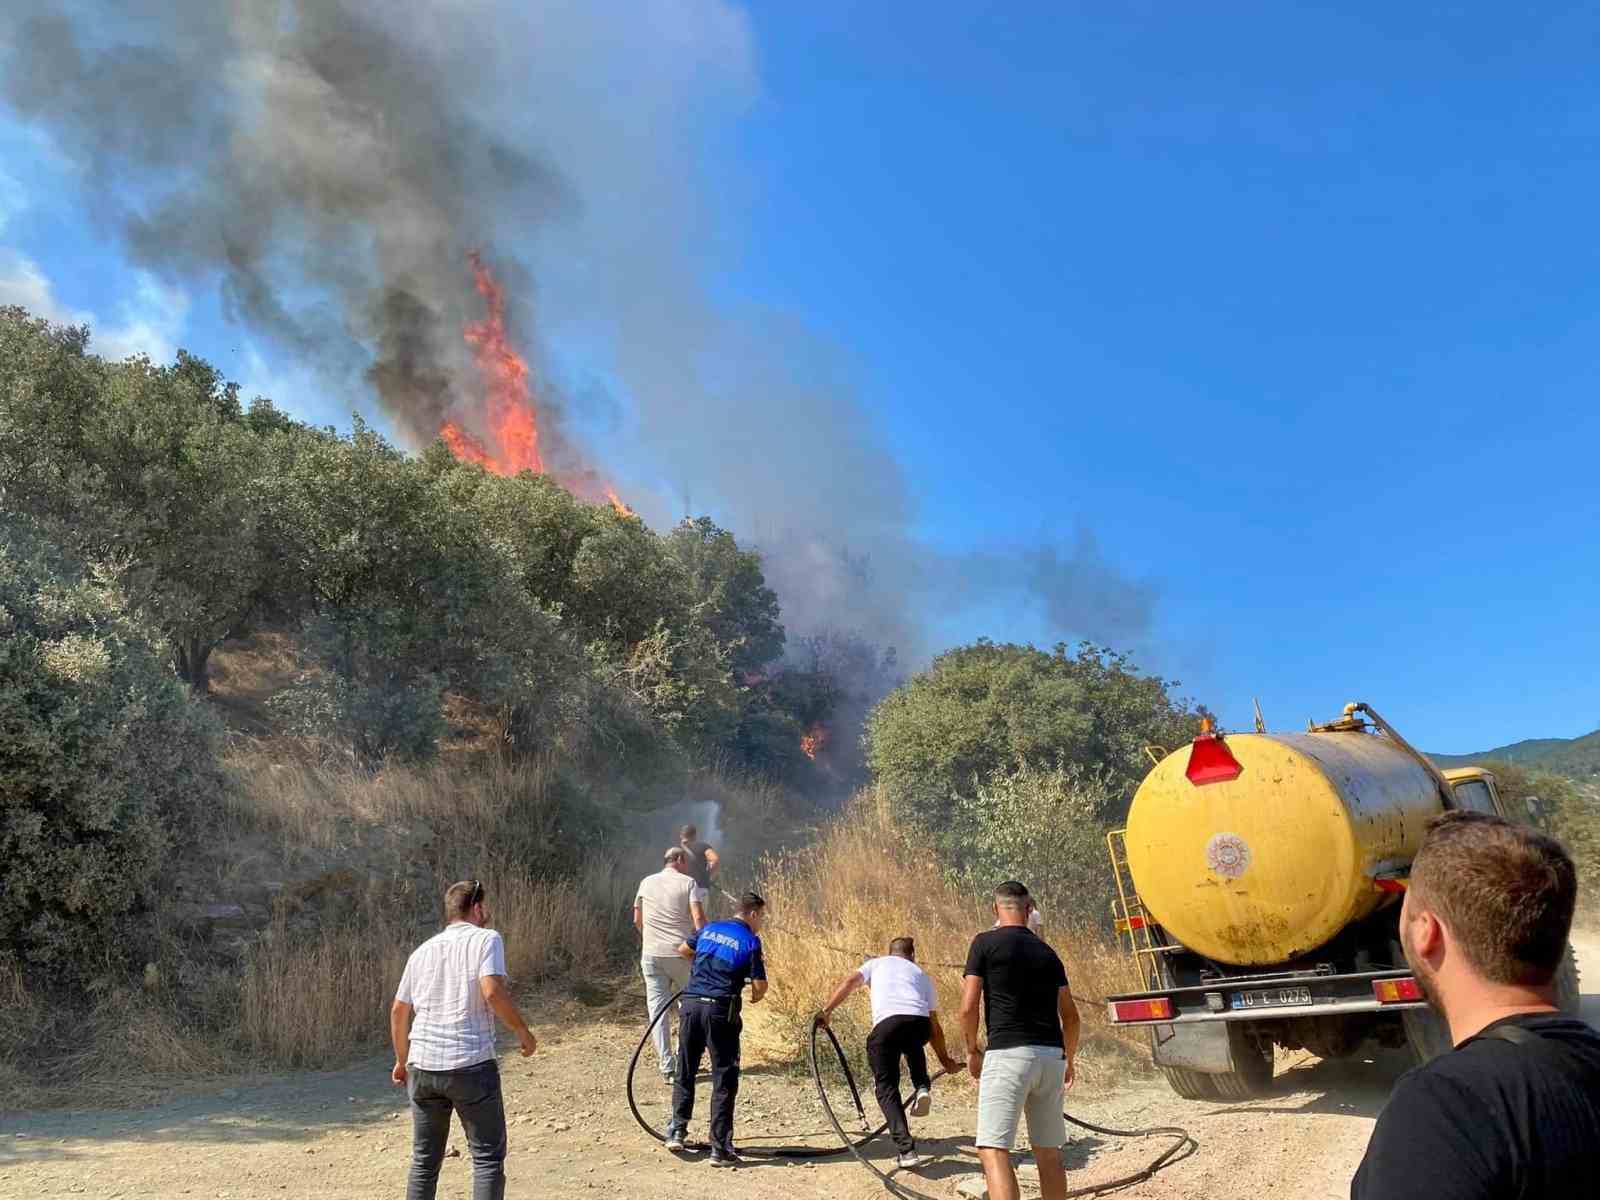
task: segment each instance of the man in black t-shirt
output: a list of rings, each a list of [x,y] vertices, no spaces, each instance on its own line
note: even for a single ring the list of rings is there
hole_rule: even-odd
[[[1010,1155],[1021,1116],[1026,1113],[1030,1141],[1039,1171],[1043,1200],[1058,1200],[1066,1193],[1065,1172],[1060,1151],[1066,1140],[1062,1093],[1072,1078],[1080,1024],[1063,965],[1054,951],[1027,927],[1032,901],[1024,884],[1009,880],[994,891],[995,928],[975,936],[967,958],[960,1013],[971,1074],[979,1080],[979,1112],[976,1142],[991,1200],[1018,1200],[1018,1186]],[[987,1047],[978,1048],[978,1015],[981,998],[987,1034]]]
[[[691,824],[680,827],[680,845],[685,850],[688,860],[684,870],[696,884],[694,898],[709,915],[711,910],[709,893],[712,881],[720,864],[719,856],[713,847],[700,839],[697,827]]]
[[[1428,1001],[1448,1023],[1455,1048],[1402,1078],[1378,1120],[1365,1157],[1351,1184],[1351,1200],[1571,1200],[1600,1190],[1600,1033],[1559,1011],[1554,979],[1565,958],[1577,887],[1573,862],[1559,843],[1546,835],[1484,814],[1454,811],[1434,821],[1416,857],[1400,919],[1401,942],[1408,963]]]

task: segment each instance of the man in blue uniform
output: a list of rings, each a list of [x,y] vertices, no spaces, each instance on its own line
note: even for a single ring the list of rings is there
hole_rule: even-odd
[[[696,1075],[706,1049],[710,1051],[713,1089],[710,1120],[711,1166],[733,1167],[740,1164],[732,1142],[733,1115],[740,1074],[741,993],[747,978],[751,984],[751,1003],[759,1003],[766,994],[767,986],[759,934],[764,918],[765,900],[753,891],[741,896],[734,919],[714,922],[687,937],[678,952],[692,961],[690,979],[682,997],[677,1065],[673,1093],[673,1114],[667,1130],[666,1148],[681,1152],[694,1105]]]

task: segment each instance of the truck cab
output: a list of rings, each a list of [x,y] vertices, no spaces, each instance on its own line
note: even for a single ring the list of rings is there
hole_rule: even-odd
[[[1485,769],[1474,767],[1445,769],[1441,772],[1450,785],[1456,809],[1502,816],[1509,820],[1514,819],[1506,810],[1501,800],[1494,775]]]

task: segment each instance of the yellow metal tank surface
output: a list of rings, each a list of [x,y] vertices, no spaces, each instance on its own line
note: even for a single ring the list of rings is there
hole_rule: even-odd
[[[1361,731],[1295,734],[1234,734],[1224,742],[1243,769],[1236,779],[1195,785],[1184,776],[1191,748],[1182,746],[1163,759],[1141,784],[1132,803],[1126,831],[1127,865],[1144,906],[1175,940],[1212,960],[1245,967],[1288,962],[1326,943],[1347,925],[1372,913],[1385,897],[1373,884],[1378,872],[1407,869],[1429,820],[1443,808],[1435,778],[1389,739]]]

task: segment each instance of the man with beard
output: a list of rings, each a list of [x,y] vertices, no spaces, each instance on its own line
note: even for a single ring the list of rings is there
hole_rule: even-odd
[[[1399,925],[1405,957],[1430,1005],[1447,1021],[1456,1048],[1402,1077],[1376,1124],[1366,1155],[1351,1184],[1351,1200],[1557,1200],[1593,1194],[1600,1175],[1600,1033],[1559,1011],[1554,980],[1565,955],[1577,889],[1574,863],[1560,844],[1546,835],[1482,813],[1453,812],[1435,819],[1415,859]]]

